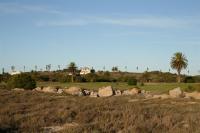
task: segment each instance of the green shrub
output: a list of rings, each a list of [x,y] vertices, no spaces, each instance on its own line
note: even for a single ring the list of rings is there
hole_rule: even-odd
[[[34,89],[36,87],[36,83],[35,81],[30,75],[26,74],[22,74],[18,75],[15,75],[10,78],[8,82],[8,86],[10,89],[17,88],[32,89]]]
[[[193,77],[189,76],[190,77],[186,77],[184,80],[185,83],[195,83],[195,79]]]
[[[46,82],[50,80],[50,79],[48,75],[40,75],[39,78],[40,81]]]
[[[189,85],[185,90],[187,92],[194,92],[196,90],[193,86]]]
[[[141,81],[140,86],[144,86],[144,83],[142,82]]]
[[[0,83],[0,89],[7,89],[7,86],[5,82],[1,82],[3,83]]]
[[[132,78],[129,78],[128,81],[128,85],[137,85],[137,78],[136,80],[133,76]]]
[[[97,74],[93,73],[92,73],[85,75],[85,78],[87,82],[96,82],[98,78]]]
[[[76,76],[75,78],[75,82],[80,82],[78,83],[85,82],[86,82],[86,79],[85,78],[80,76]]]

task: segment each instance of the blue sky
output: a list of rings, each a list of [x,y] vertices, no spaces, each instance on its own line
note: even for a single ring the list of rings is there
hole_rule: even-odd
[[[92,66],[97,69],[102,69],[104,65],[108,70],[113,66],[118,66],[122,71],[126,65],[129,71],[136,71],[136,66],[139,66],[139,71],[144,72],[148,66],[152,70],[157,70],[168,71],[170,67],[169,63],[172,55],[178,51],[183,52],[187,57],[189,61],[189,66],[190,74],[194,75],[199,74],[200,66],[200,0],[108,0],[21,0],[0,0],[0,68],[4,68],[9,72],[11,66],[15,65],[17,70],[22,70],[25,64],[27,70],[32,70],[36,64],[40,68],[44,69],[46,64],[52,64],[53,69],[57,69],[57,65],[61,65],[62,68],[72,61],[76,62],[79,67],[84,66]]]

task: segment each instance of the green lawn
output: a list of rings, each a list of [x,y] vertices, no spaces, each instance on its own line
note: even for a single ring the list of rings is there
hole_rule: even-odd
[[[137,86],[131,86],[127,85],[127,83],[118,83],[104,82],[86,83],[68,83],[50,82],[39,82],[38,81],[37,86],[59,86],[63,88],[68,87],[75,86],[87,89],[91,89],[96,90],[101,87],[105,86],[109,86],[110,85],[114,87],[114,89],[118,89],[123,90],[132,88]],[[166,92],[171,89],[178,87],[180,87],[184,90],[185,89],[189,86],[191,86],[198,89],[199,88],[200,90],[200,83],[167,83],[147,83],[143,86],[138,86],[140,88],[149,91],[157,92],[162,93]]]

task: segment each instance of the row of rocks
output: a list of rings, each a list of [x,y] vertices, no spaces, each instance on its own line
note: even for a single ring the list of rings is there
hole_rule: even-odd
[[[99,97],[106,97],[115,96],[119,96],[126,95],[124,96],[132,95],[138,95],[142,96],[146,99],[155,99],[159,98],[159,99],[178,98],[189,98],[200,99],[200,93],[198,92],[186,93],[188,92],[183,92],[180,87],[174,89],[169,91],[169,94],[154,94],[154,95],[147,91],[138,89],[139,88],[135,88],[123,91],[119,90],[115,90],[110,86],[99,88],[99,90],[97,91],[91,91],[83,89],[82,89],[79,87],[72,87],[64,89],[48,86],[50,87],[38,87],[33,90],[34,91],[42,92],[47,93],[54,93],[61,94],[63,93],[75,96],[80,96]],[[18,91],[22,91],[25,89],[16,88],[12,90]]]
[[[98,92],[92,91],[87,90],[79,88],[80,87],[72,87],[64,89],[56,88],[57,87],[52,87],[48,86],[50,87],[38,87],[33,90],[34,91],[42,92],[47,93],[56,93],[61,94],[63,93],[75,96],[82,96],[99,97],[108,97],[113,96],[130,95],[135,95],[141,93],[141,90],[140,90],[136,88],[130,89],[131,90],[126,90],[122,92],[121,90],[115,90],[110,86],[99,88]]]

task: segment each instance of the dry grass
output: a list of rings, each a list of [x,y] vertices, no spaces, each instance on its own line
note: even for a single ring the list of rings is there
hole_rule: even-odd
[[[151,133],[165,132],[176,133],[200,132],[200,101],[196,100],[183,99],[153,100],[143,100],[139,98],[139,100],[132,100],[136,97],[121,97],[99,98],[65,96],[66,95],[61,96],[54,94],[46,94],[28,91],[22,92],[17,92],[4,90],[0,90],[0,132],[44,132],[47,127],[55,127],[59,132],[80,133],[84,132],[86,133],[90,132],[97,133],[113,133],[117,132],[126,133]]]

